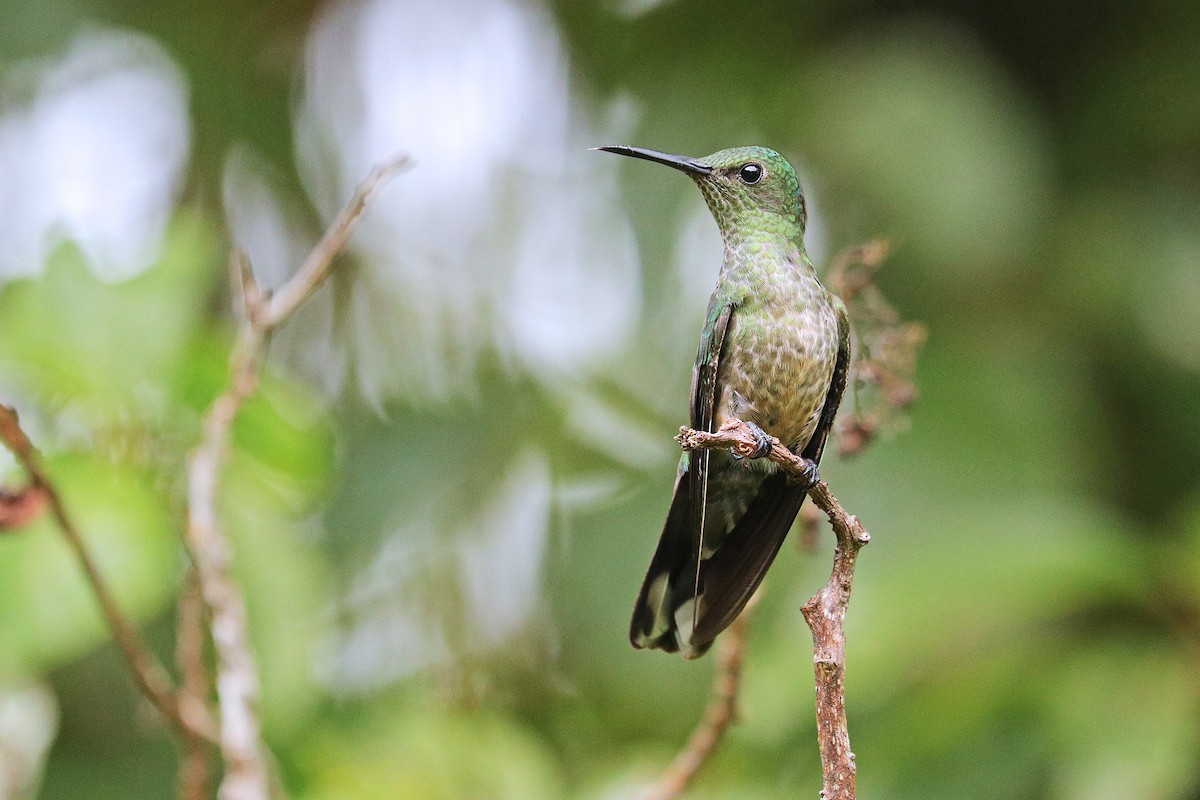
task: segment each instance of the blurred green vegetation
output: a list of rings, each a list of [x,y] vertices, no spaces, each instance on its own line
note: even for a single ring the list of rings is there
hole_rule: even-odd
[[[263,678],[266,733],[293,798],[609,798],[633,796],[678,749],[706,702],[711,665],[629,650],[626,618],[667,505],[699,320],[721,253],[695,190],[679,176],[584,150],[616,139],[696,156],[736,144],[769,144],[797,161],[812,201],[810,245],[817,259],[879,234],[898,244],[879,281],[896,307],[929,327],[910,424],[850,463],[829,459],[822,472],[875,537],[861,558],[849,620],[848,709],[864,798],[1200,798],[1200,12],[1188,3],[715,2],[458,0],[440,7],[409,0],[144,4],[133,0],[0,0],[0,232],[11,245],[0,259],[0,399],[17,405],[120,599],[169,661],[182,557],[182,467],[204,409],[223,383],[233,330],[223,257],[232,242],[247,247],[268,284],[281,282],[371,160],[408,148],[419,166],[392,185],[333,285],[277,340],[263,389],[240,417],[222,494]],[[66,546],[44,520],[0,541],[0,768],[17,742],[45,761],[38,798],[170,797],[176,756],[166,731],[139,700]],[[695,798],[792,797],[819,789],[808,635],[797,609],[828,571],[826,547],[816,556],[789,547],[774,567],[751,637],[741,722],[695,786]],[[173,124],[187,132],[180,160],[170,161]],[[149,258],[120,249],[136,233]]]

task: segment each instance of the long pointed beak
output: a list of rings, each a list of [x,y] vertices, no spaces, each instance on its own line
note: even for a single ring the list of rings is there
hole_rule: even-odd
[[[713,172],[713,167],[698,159],[684,156],[669,154],[649,149],[624,145],[614,145],[596,147],[588,149],[610,152],[626,156],[643,159],[663,164],[688,173],[700,175],[707,175]]]

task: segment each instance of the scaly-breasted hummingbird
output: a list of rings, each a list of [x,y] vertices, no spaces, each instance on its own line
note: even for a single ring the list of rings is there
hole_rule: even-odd
[[[634,647],[679,651],[687,658],[699,657],[744,608],[775,557],[817,475],[816,469],[846,384],[850,353],[848,317],[843,302],[823,287],[804,248],[806,207],[795,170],[778,152],[758,146],[728,149],[697,159],[618,144],[597,149],[665,164],[688,174],[700,188],[724,240],[724,263],[705,318],[692,380],[690,427],[711,432],[732,416],[752,426],[760,440],[759,456],[770,452],[769,434],[813,464],[808,485],[794,483],[767,458],[739,460],[727,451],[693,450],[682,458],[671,507],[634,609],[630,634]]]

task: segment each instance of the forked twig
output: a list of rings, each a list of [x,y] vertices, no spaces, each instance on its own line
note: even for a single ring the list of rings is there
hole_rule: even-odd
[[[273,297],[260,287],[244,254],[236,250],[231,257],[231,282],[244,310],[231,360],[229,382],[204,416],[202,440],[188,459],[188,520],[186,541],[194,563],[202,597],[208,609],[216,659],[217,696],[221,714],[220,745],[225,764],[225,777],[220,790],[221,800],[267,800],[270,796],[270,767],[262,741],[258,705],[260,690],[257,669],[249,642],[243,593],[231,570],[233,552],[220,524],[217,503],[219,476],[228,454],[230,429],[243,404],[259,387],[259,368],[265,356],[270,334],[302,305],[328,277],[335,260],[369,203],[386,182],[410,164],[406,156],[398,156],[376,167],[363,182],[297,272]]]
[[[57,488],[44,468],[39,454],[21,426],[16,411],[0,403],[0,439],[26,471],[30,480],[30,489],[42,495],[51,515],[78,561],[86,579],[91,586],[107,623],[140,691],[154,707],[184,738],[211,742],[216,740],[216,723],[206,708],[181,703],[168,672],[121,609],[85,539],[67,509]]]

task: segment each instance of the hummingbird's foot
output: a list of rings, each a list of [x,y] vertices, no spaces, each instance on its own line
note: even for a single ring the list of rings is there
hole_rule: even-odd
[[[799,485],[806,491],[810,490],[820,482],[820,476],[816,462],[810,459],[803,459],[803,471],[801,475],[793,478],[793,482]]]
[[[756,459],[766,457],[771,453],[773,445],[773,438],[753,422],[743,421],[743,424],[750,429],[756,440],[756,448],[753,454],[748,457],[751,459]],[[744,458],[736,453],[733,454],[734,459],[739,461]]]

